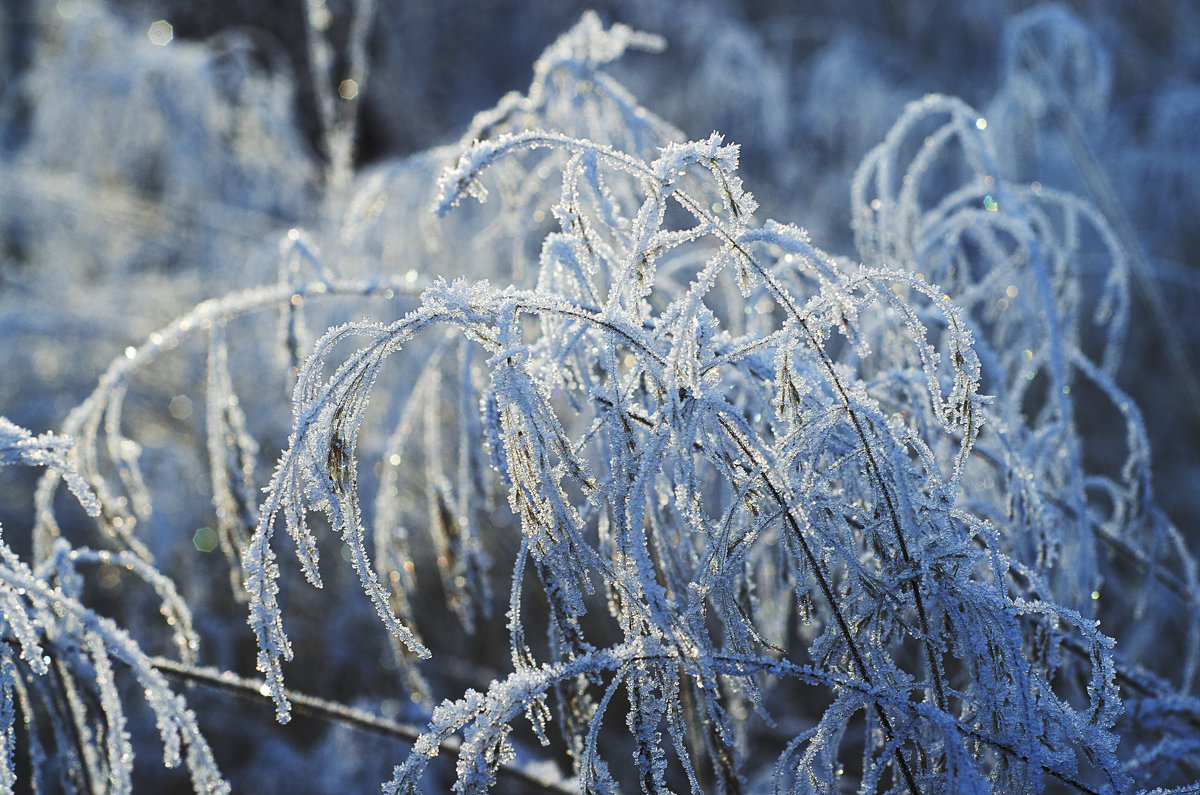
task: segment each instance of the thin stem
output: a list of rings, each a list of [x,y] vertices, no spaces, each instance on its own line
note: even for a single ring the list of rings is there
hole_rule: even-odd
[[[743,453],[758,463],[759,475],[773,498],[784,511],[784,515],[805,556],[831,611],[846,642],[859,675],[868,686],[875,687],[865,662],[854,641],[854,637],[833,593],[831,585],[822,570],[807,540],[804,536],[785,495],[772,481],[765,461],[752,450],[748,442],[725,417],[718,416],[718,422]],[[920,791],[916,784],[914,776],[908,763],[898,747],[895,755],[906,783],[912,795],[919,795]],[[894,737],[894,730],[889,719],[878,701],[873,701],[874,710],[888,742]]]
[[[285,693],[296,712],[343,725],[356,730],[368,732],[414,744],[423,732],[420,728],[388,719],[371,712],[288,688]],[[265,691],[265,681],[240,676],[232,672],[185,664],[160,656],[150,657],[151,665],[162,673],[180,680],[224,691],[249,700],[271,702],[271,695]],[[547,792],[572,795],[576,792],[566,782],[545,777],[532,771],[514,766],[510,763],[500,762],[498,771]],[[439,742],[439,749],[456,758],[460,752],[461,743],[458,738],[451,736]]]
[[[725,229],[718,218],[685,194],[676,189],[672,194],[684,208],[709,224],[764,281],[773,297],[800,326],[817,356],[830,383],[844,407],[862,446],[866,461],[868,474],[883,498],[901,557],[907,568],[915,565],[907,546],[893,498],[860,419],[827,351],[809,327],[807,320],[783,285],[744,248],[734,234]],[[909,584],[918,616],[930,679],[933,683],[936,703],[941,710],[947,711],[947,701],[942,682],[942,672],[930,636],[926,607],[917,579],[913,577]]]

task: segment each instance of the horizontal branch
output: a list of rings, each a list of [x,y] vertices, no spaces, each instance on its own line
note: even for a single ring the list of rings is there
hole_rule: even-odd
[[[343,725],[356,730],[368,732],[413,744],[423,732],[421,728],[382,717],[372,712],[287,688],[286,695],[296,712]],[[186,664],[160,656],[150,657],[151,665],[162,673],[180,680],[224,691],[249,700],[270,702],[271,698],[264,681],[241,676],[232,672]],[[573,795],[577,792],[565,778],[554,779],[534,771],[501,762],[497,771],[536,787],[545,792]],[[459,756],[461,741],[453,736],[440,741],[439,748],[455,758]]]

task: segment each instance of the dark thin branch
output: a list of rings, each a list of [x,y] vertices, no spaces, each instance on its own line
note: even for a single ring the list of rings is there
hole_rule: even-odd
[[[421,728],[392,720],[368,711],[287,688],[286,695],[295,712],[331,722],[339,723],[350,728],[409,743],[415,743],[422,732]],[[180,680],[226,692],[253,701],[271,702],[271,696],[264,691],[265,682],[214,668],[189,665],[160,656],[150,657],[152,665],[162,673]],[[573,795],[577,792],[568,781],[551,779],[532,771],[501,762],[498,768],[498,772],[539,788],[545,792]],[[459,754],[461,743],[457,737],[449,737],[439,743],[440,750],[456,758]]]

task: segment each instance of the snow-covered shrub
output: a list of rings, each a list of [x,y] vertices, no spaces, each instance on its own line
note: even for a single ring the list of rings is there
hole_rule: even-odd
[[[51,438],[0,423],[0,461],[53,465],[38,485],[29,565],[3,547],[4,707],[8,787],[16,773],[18,713],[26,723],[28,771],[79,791],[129,788],[133,749],[113,659],[130,668],[160,727],[169,767],[186,741],[196,790],[225,786],[192,716],[163,675],[272,699],[280,722],[300,708],[410,741],[384,791],[490,791],[505,777],[565,791],[1125,792],[1195,781],[1200,703],[1192,695],[1200,651],[1197,574],[1187,546],[1155,502],[1144,421],[1118,380],[1138,255],[1105,204],[1026,180],[1005,156],[1048,111],[1020,104],[1034,93],[1013,55],[1006,88],[985,116],[959,100],[934,95],[909,105],[848,186],[856,251],[849,259],[824,252],[801,227],[761,217],[738,172],[740,150],[717,134],[689,142],[604,72],[630,48],[658,50],[663,41],[587,15],[537,60],[531,87],[477,117],[461,143],[346,179],[351,122],[327,107],[328,191],[311,229],[281,233],[276,280],[203,302],[125,350]],[[203,610],[217,588],[248,612],[260,680],[199,666]],[[401,694],[385,719],[288,688],[295,667],[363,670],[365,686]],[[152,586],[166,629],[135,615],[143,600],[121,606],[120,625],[88,606],[86,565],[126,569]],[[1033,30],[1044,57],[1100,64],[1085,27],[1056,9],[1014,22],[1012,42]],[[203,582],[167,550],[222,550],[232,578]],[[324,617],[288,615],[296,572],[327,593]],[[358,635],[365,601],[338,579],[349,572],[392,643],[383,655]],[[94,518],[94,527],[55,496],[64,477]],[[728,103],[763,111],[768,147],[785,137],[773,106]],[[754,60],[741,31],[722,40],[729,58]],[[183,428],[139,419],[164,402]],[[1101,115],[1108,88],[1079,84]],[[48,731],[64,762],[46,762],[41,739]],[[191,535],[192,503],[201,504],[209,525]],[[313,758],[346,758],[334,737]],[[175,471],[204,477],[186,496]],[[287,384],[293,412],[278,411]],[[479,637],[474,656],[455,647]]]
[[[57,545],[37,569],[32,569],[0,540],[0,596],[5,634],[0,649],[0,727],[6,764],[0,772],[0,788],[11,793],[16,783],[14,763],[18,713],[25,726],[22,737],[30,762],[31,790],[43,790],[47,770],[57,773],[60,787],[77,791],[131,792],[133,752],[113,662],[120,662],[132,672],[156,718],[161,737],[164,763],[170,768],[181,763],[181,746],[186,745],[186,758],[196,792],[228,792],[192,712],[181,697],[170,690],[166,677],[126,631],[82,603],[83,568],[99,564],[124,567],[147,581],[162,598],[161,613],[172,630],[178,656],[186,663],[194,661],[198,641],[190,625],[190,612],[176,592],[172,582],[134,554]],[[56,475],[64,478],[89,515],[98,516],[102,508],[70,455],[73,440],[48,434],[36,437],[0,416],[0,466],[15,463],[51,467]],[[43,744],[47,733],[52,738],[50,755]]]

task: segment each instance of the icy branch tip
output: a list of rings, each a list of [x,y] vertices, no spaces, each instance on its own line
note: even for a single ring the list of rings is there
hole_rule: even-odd
[[[479,176],[484,169],[488,167],[506,143],[505,136],[498,140],[476,141],[461,154],[456,165],[444,171],[438,181],[438,196],[433,208],[434,212],[440,217],[444,217],[451,209],[459,204],[464,195],[470,196],[482,203],[486,201],[488,191],[479,180]]]

